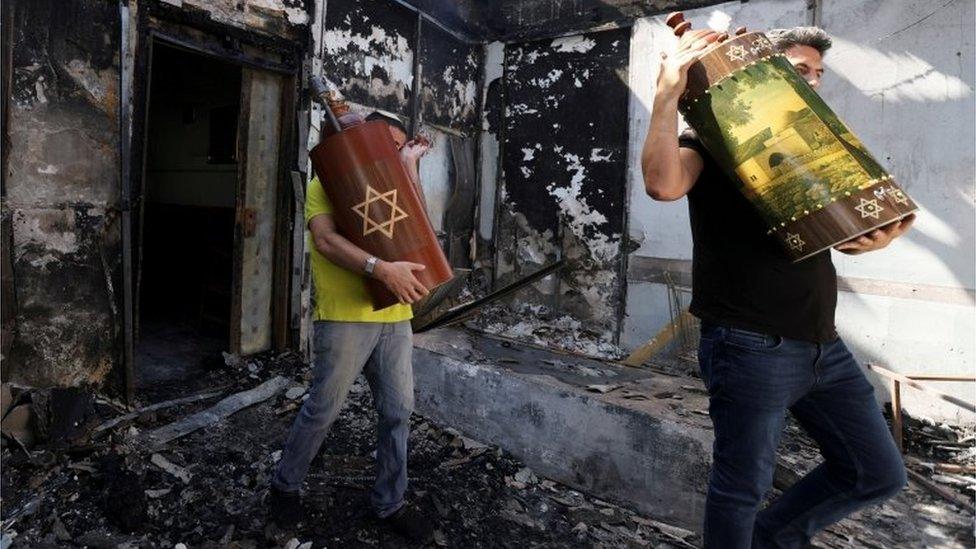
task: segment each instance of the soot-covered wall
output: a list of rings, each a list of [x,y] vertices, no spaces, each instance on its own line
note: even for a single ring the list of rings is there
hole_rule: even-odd
[[[421,57],[421,91],[420,96],[423,121],[458,130],[469,135],[475,130],[477,119],[478,81],[482,65],[483,49],[480,45],[463,42],[432,24],[423,24],[420,43]]]
[[[620,278],[621,244],[625,223],[628,100],[627,75],[630,29],[620,29],[562,38],[510,44],[505,46],[501,167],[501,188],[496,237],[497,255],[497,278],[502,282],[531,273],[543,264],[564,256],[570,263],[549,296],[544,285],[536,285],[536,301],[582,321],[609,336],[617,332],[623,292]]]
[[[414,69],[416,14],[407,8],[389,1],[378,2],[373,0],[328,0],[325,7],[326,13],[322,52],[323,74],[341,87],[344,93],[351,101],[403,115],[409,115],[409,106],[414,84]]]
[[[33,385],[79,385],[99,382],[112,367],[117,348],[113,312],[120,305],[117,292],[113,301],[107,281],[118,276],[119,226],[114,211],[119,197],[118,144],[119,9],[116,3],[97,0],[19,0],[14,3],[13,28],[3,32],[14,32],[12,93],[8,129],[11,146],[2,214],[11,218],[13,246],[13,268],[17,308],[15,333],[10,357],[5,357],[12,381]]]

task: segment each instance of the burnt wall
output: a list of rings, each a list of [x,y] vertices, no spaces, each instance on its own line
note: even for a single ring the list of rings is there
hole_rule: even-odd
[[[114,362],[117,346],[113,309],[118,309],[107,284],[118,275],[119,229],[113,210],[117,205],[119,193],[118,120],[118,81],[119,13],[117,4],[98,0],[16,0],[14,4],[13,28],[4,32],[14,32],[10,113],[7,129],[11,143],[3,212],[11,221],[16,310],[16,327],[8,367],[11,380],[34,385],[76,385],[101,381]]]
[[[15,311],[12,347],[4,359],[4,374],[16,382],[38,386],[72,386],[102,383],[121,359],[121,286],[119,113],[133,105],[120,105],[120,4],[103,0],[12,0],[4,6],[13,16],[3,33],[12,33],[9,115],[3,128],[10,144],[4,181],[3,221],[10,226]],[[130,0],[129,11],[194,30],[186,36],[210,34],[230,45],[282,43],[304,48],[309,41],[308,25],[316,0],[184,0],[179,6],[155,0]],[[146,31],[134,25],[139,18],[130,16],[132,43],[125,54],[127,79],[139,91],[146,77],[132,57]],[[132,157],[132,166],[140,166],[140,158]]]
[[[323,73],[342,88],[347,98],[354,102],[408,116],[414,81],[413,67],[417,16],[410,9],[390,1],[360,0],[327,0],[325,25],[322,49]]]
[[[471,44],[462,41],[432,24],[425,23],[422,28],[420,44],[421,58],[421,91],[420,96],[422,117],[424,121],[455,129],[471,135],[475,130],[477,119],[478,86],[483,60],[483,47],[479,44]]]
[[[550,289],[551,295],[538,297],[539,302],[612,334],[616,333],[622,292],[619,276],[625,216],[628,99],[627,76],[630,29],[621,29],[557,39],[508,44],[505,49],[504,104],[502,151],[502,188],[496,244],[498,251],[497,277],[502,281],[534,271],[541,265],[563,256],[571,265],[561,273],[558,286]]]
[[[721,3],[726,0],[503,0],[497,9],[499,13],[495,15],[496,24],[502,27],[501,38],[505,41],[544,36],[557,36],[594,28],[600,25],[614,24],[625,26],[641,17]]]

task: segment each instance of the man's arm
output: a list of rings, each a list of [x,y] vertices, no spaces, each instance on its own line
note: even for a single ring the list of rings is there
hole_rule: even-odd
[[[319,214],[309,219],[309,227],[315,248],[332,262],[352,272],[365,275],[366,262],[372,256],[338,233],[331,214]],[[390,291],[394,293],[402,303],[414,303],[429,293],[413,273],[425,269],[424,265],[405,261],[387,262],[379,260],[374,268],[373,276],[385,284]]]
[[[696,151],[678,146],[678,100],[687,83],[687,70],[696,61],[706,44],[700,44],[676,55],[672,60],[662,53],[662,61],[654,97],[651,119],[641,156],[645,190],[654,200],[669,201],[680,199],[689,192],[703,169],[703,160]]]

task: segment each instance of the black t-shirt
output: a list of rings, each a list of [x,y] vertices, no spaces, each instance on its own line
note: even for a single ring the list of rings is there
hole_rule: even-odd
[[[696,150],[703,158],[704,168],[688,197],[693,243],[693,296],[689,311],[702,320],[722,325],[812,342],[827,342],[836,338],[834,319],[837,296],[837,280],[829,249],[794,264],[778,241],[768,234],[768,226],[704,148],[691,130],[681,134],[679,146]]]

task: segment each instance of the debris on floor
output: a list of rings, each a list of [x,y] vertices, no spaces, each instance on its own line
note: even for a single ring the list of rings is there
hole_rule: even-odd
[[[144,434],[198,415],[214,406],[213,398],[190,398],[135,415],[99,405],[103,425],[114,414],[127,419],[113,423],[91,442],[57,452],[39,447],[29,456],[9,444],[3,451],[3,536],[17,547],[285,547],[296,549],[348,546],[407,547],[408,542],[376,525],[367,502],[374,469],[375,416],[368,387],[360,377],[313,466],[306,485],[306,504],[312,517],[301,531],[284,532],[268,521],[264,497],[288,428],[303,396],[296,391],[277,390],[274,395],[154,449],[142,445]],[[409,496],[436,525],[435,545],[443,547],[556,547],[579,546],[632,547],[695,547],[700,541],[696,535],[537,476],[509,454],[415,415],[412,424]],[[296,360],[250,360],[267,380],[309,378],[308,370]],[[263,385],[260,380],[246,379],[221,394],[231,395]]]
[[[553,349],[600,359],[616,360],[626,356],[625,352],[614,344],[606,334],[588,329],[578,320],[566,315],[557,315],[543,305],[523,303],[519,305],[493,304],[484,307],[477,317],[467,322],[465,326],[478,331]]]
[[[974,515],[971,504],[961,504],[945,500],[910,478],[908,486],[899,494],[879,505],[872,506],[828,528],[815,538],[815,547],[837,549],[853,547],[886,547],[964,549],[976,546],[973,527]],[[822,459],[816,445],[790,417],[779,450],[779,459],[772,498],[820,463]],[[915,429],[906,429],[906,440],[912,440],[918,437]],[[909,466],[915,458],[910,453],[905,457]],[[970,490],[969,503],[974,494]]]
[[[408,547],[407,541],[377,525],[367,502],[374,474],[375,414],[368,385],[360,378],[310,470],[304,498],[310,517],[297,531],[283,531],[268,520],[265,498],[287,431],[307,392],[311,373],[295,354],[243,358],[214,371],[189,390],[156,391],[157,404],[131,409],[101,397],[95,399],[96,425],[91,436],[56,450],[41,444],[28,453],[18,444],[6,444],[2,456],[2,547],[188,547],[233,548]],[[702,542],[698,535],[543,478],[511,455],[416,414],[412,418],[409,497],[435,524],[434,547],[625,547],[694,548]],[[966,548],[974,546],[972,508],[945,500],[913,481],[899,496],[830,527],[816,538],[814,547]],[[910,466],[972,502],[972,432],[913,420],[905,422]],[[796,425],[790,422],[782,444],[775,488],[780,491],[820,462],[818,450]],[[666,394],[648,394],[644,398],[666,398],[680,408],[699,388],[695,379]],[[624,378],[610,383],[590,383],[591,392],[628,395],[638,386]],[[182,435],[146,444],[148,433],[168,432],[189,424],[193,430],[176,429]]]

